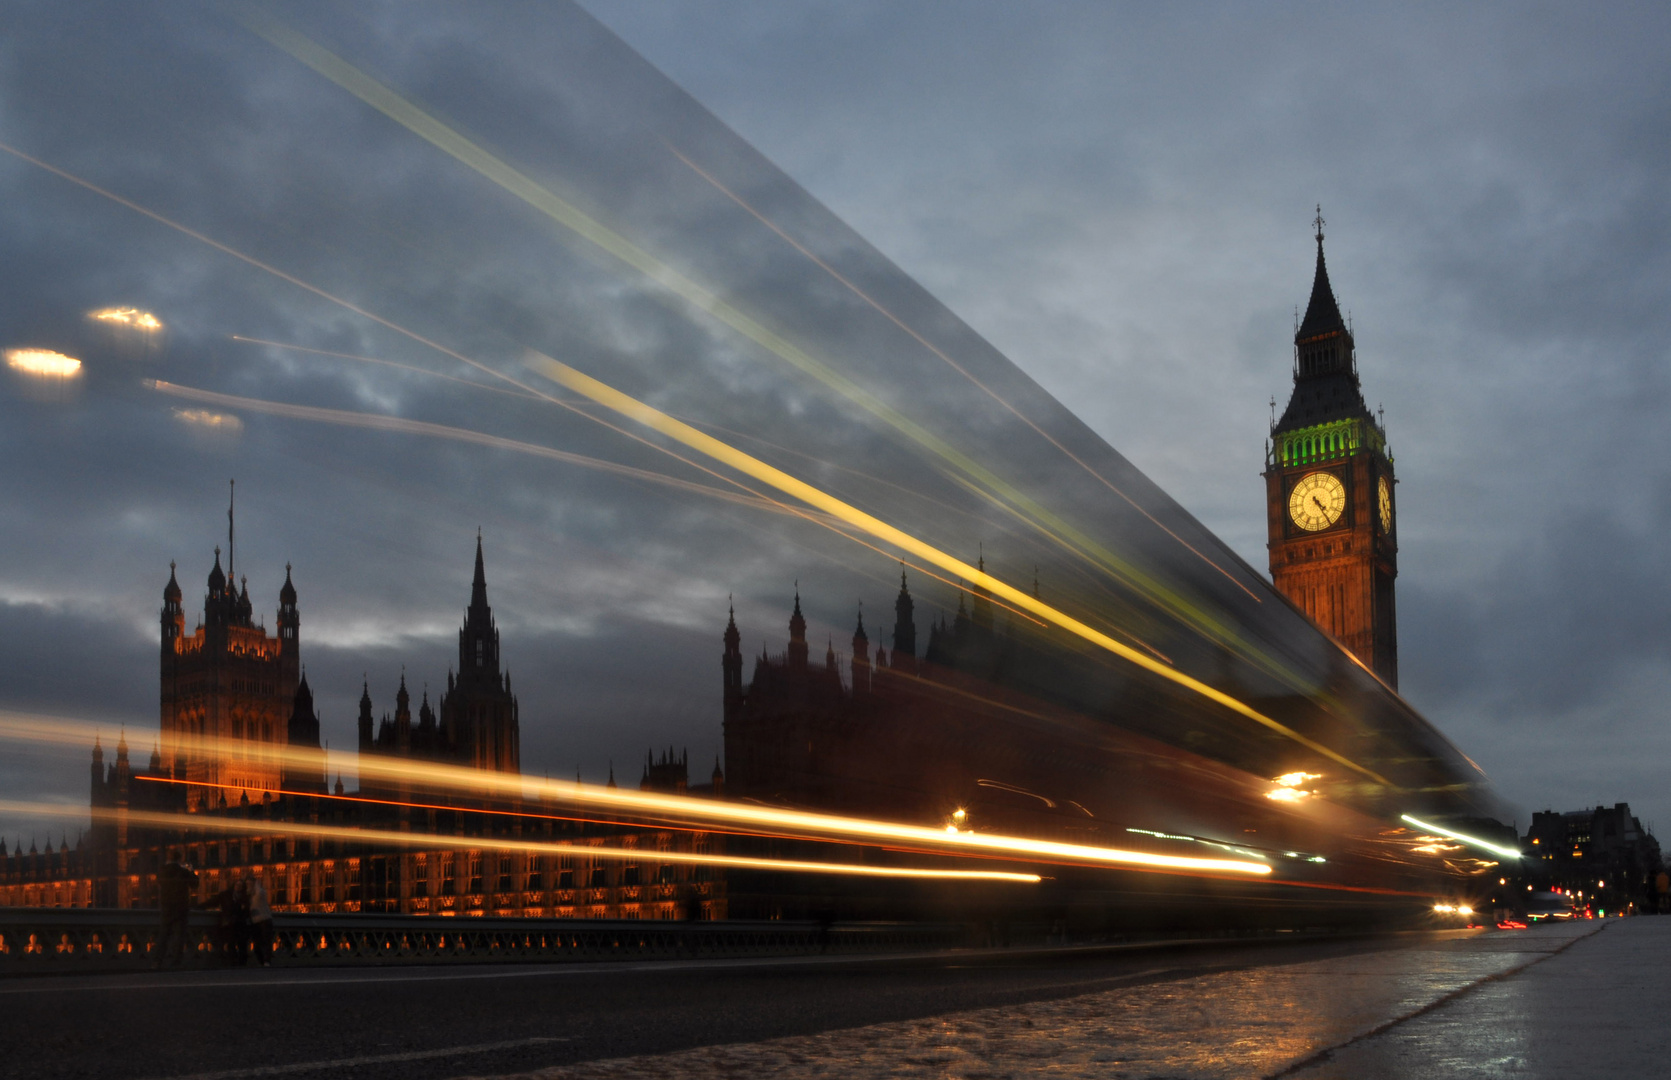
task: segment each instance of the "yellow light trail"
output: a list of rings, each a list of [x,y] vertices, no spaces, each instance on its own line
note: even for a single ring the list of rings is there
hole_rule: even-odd
[[[1263,600],[1241,581],[1156,518],[1143,506],[1051,435],[1007,400],[898,316],[805,246],[761,212],[671,144],[664,143],[675,157],[866,304],[884,317],[1002,407],[1033,430],[1057,450],[1130,505],[1164,533],[1228,579],[1257,603]]]
[[[593,400],[710,458],[772,487],[901,550],[984,587],[1002,598],[1139,666],[1292,739],[1303,746],[1385,786],[1393,787],[1390,781],[1231,696],[1121,642],[993,576],[786,473],[554,359],[536,354],[529,356],[528,364],[560,385]]]
[[[334,53],[291,28],[252,11],[244,19],[252,31],[361,100],[606,253],[806,374],[985,486],[990,493],[1026,511],[1042,531],[1067,550],[1096,564],[1209,639],[1234,645],[1268,669],[1293,682],[1296,676],[1244,641],[1235,629],[1039,504],[981,464],[843,374],[602,223]]]
[[[376,841],[398,846],[451,849],[473,846],[502,851],[579,856],[608,861],[639,861],[865,877],[1007,882],[1033,884],[1043,881],[1039,874],[992,870],[966,870],[920,867],[892,867],[854,864],[585,845],[507,837],[472,837],[469,844],[459,835],[356,828],[263,820],[242,820],[211,814],[177,814],[92,808],[92,821],[115,823],[245,835],[286,835],[357,842]],[[80,818],[87,812],[58,804],[0,799],[0,811],[31,815]]]
[[[766,807],[715,799],[637,791],[575,782],[538,781],[524,776],[428,762],[401,761],[376,755],[361,755],[356,766],[361,782],[405,783],[465,793],[475,798],[525,800],[531,790],[539,800],[604,808],[623,816],[636,813],[684,821],[791,830],[796,836],[851,838],[879,844],[906,843],[929,852],[1005,858],[1037,858],[1083,867],[1200,874],[1269,875],[1273,869],[1266,863],[1232,859],[1193,857],[975,832],[947,832],[944,828]],[[84,722],[0,711],[0,738],[85,747],[91,740],[93,728]],[[309,768],[317,767],[319,751],[297,750],[276,743],[259,746],[270,759]],[[216,740],[203,740],[213,752]]]
[[[78,376],[82,366],[81,361],[55,351],[35,348],[8,349],[5,354],[7,364],[14,370],[30,376],[68,378]]]

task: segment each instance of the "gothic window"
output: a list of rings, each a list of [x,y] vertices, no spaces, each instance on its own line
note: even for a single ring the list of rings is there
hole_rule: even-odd
[[[473,894],[480,894],[483,889],[481,852],[470,852],[468,858],[469,882],[469,892]]]
[[[483,640],[478,638],[475,643],[475,662],[478,667],[483,664],[485,644]]]
[[[415,886],[415,893],[420,896],[428,894],[428,860],[426,855],[420,854],[414,857],[413,868],[413,874]]]
[[[512,858],[508,855],[502,854],[498,857],[499,871],[498,891],[504,893],[513,891],[513,869]]]
[[[442,891],[444,895],[451,895],[455,893],[456,886],[455,875],[455,856],[450,852],[442,855]]]
[[[541,873],[541,866],[542,858],[538,856],[529,856],[527,870],[526,891],[538,891],[542,888]]]
[[[360,859],[351,859],[348,864],[347,870],[346,899],[352,901],[360,899],[360,887],[361,883],[360,866]]]

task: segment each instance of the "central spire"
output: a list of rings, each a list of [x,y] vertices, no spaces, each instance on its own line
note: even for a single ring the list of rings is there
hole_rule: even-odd
[[[486,585],[481,533],[478,529],[477,545],[475,554],[474,573],[470,606],[472,610],[487,608]]]
[[[1323,246],[1323,219],[1319,208],[1313,223],[1317,252],[1313,286],[1305,314],[1296,333],[1297,346],[1325,335],[1346,333],[1347,328],[1333,293],[1327,270]],[[1332,354],[1333,364],[1322,365],[1329,370],[1306,371],[1302,364],[1302,374],[1325,374],[1337,368],[1350,357],[1339,352]]]

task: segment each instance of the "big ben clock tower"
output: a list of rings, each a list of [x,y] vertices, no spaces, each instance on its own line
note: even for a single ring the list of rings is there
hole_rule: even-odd
[[[1341,315],[1330,285],[1323,253],[1323,222],[1320,211],[1316,220],[1317,262],[1311,297],[1295,336],[1294,389],[1286,408],[1273,425],[1266,470],[1270,570],[1275,587],[1395,689],[1397,685],[1395,475],[1383,428],[1365,404],[1360,387],[1351,332]]]

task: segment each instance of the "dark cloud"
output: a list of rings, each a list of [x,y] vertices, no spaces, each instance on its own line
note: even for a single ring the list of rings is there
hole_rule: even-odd
[[[1665,321],[1663,14],[1648,8],[1600,17],[1482,8],[1463,13],[993,6],[952,18],[938,5],[591,5],[626,45],[567,8],[287,4],[273,10],[899,412],[1120,548],[1163,581],[1198,588],[1176,553],[1135,532],[989,398],[668,153],[677,148],[1183,530],[1194,524],[1043,393],[1068,406],[1255,566],[1263,566],[1260,461],[1266,398],[1285,393],[1291,311],[1310,285],[1309,207],[1324,201],[1336,289],[1355,315],[1367,394],[1386,404],[1402,477],[1404,670],[1408,694],[1523,803],[1586,790],[1652,807],[1658,788],[1616,767],[1666,679],[1661,543],[1667,511]],[[15,159],[0,154],[0,343],[59,346],[88,362],[80,387],[43,401],[5,373],[0,591],[10,643],[30,612],[52,626],[29,674],[0,682],[0,707],[155,717],[150,637],[168,560],[179,559],[190,610],[224,527],[225,478],[239,478],[239,561],[260,612],[272,610],[287,561],[301,591],[304,653],[333,747],[348,747],[362,673],[382,711],[404,665],[415,688],[445,680],[477,527],[486,537],[490,588],[520,698],[529,770],[599,772],[669,742],[704,760],[718,739],[717,633],[734,592],[747,647],[779,641],[797,577],[818,639],[850,635],[855,606],[891,596],[892,563],[808,523],[501,449],[240,412],[237,434],[205,434],[140,380],[442,423],[715,484],[712,477],[560,408],[386,367],[232,341],[237,334],[399,362],[503,388],[488,374]],[[1035,562],[1112,612],[1142,607],[1040,551],[1036,535],[947,478],[957,470],[892,423],[633,271],[222,16],[217,8],[18,5],[0,48],[0,137],[518,380],[530,346],[615,382],[885,514],[1022,578]],[[150,350],[91,333],[84,312],[118,302],[157,310],[170,329]],[[1567,787],[1520,749],[1572,738]],[[132,657],[79,684],[76,642]],[[653,73],[634,47],[764,152],[764,158]],[[956,601],[925,583],[924,608]]]

